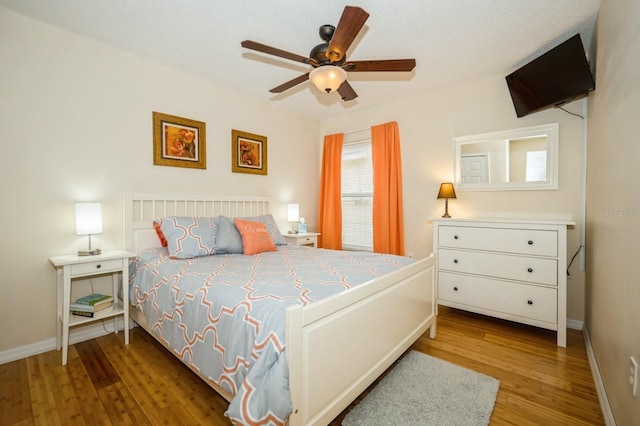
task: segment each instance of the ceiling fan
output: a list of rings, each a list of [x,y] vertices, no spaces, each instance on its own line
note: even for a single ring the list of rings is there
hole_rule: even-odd
[[[242,47],[310,65],[314,68],[311,71],[282,84],[270,90],[271,93],[281,93],[310,79],[316,86],[320,90],[330,93],[337,90],[343,101],[349,101],[355,99],[358,95],[346,80],[347,72],[407,72],[413,70],[416,64],[415,59],[370,60],[360,61],[346,61],[346,52],[370,15],[360,7],[346,6],[337,26],[327,25],[321,26],[319,32],[321,38],[324,42],[314,47],[308,57],[303,56],[256,42],[247,40],[241,42]]]

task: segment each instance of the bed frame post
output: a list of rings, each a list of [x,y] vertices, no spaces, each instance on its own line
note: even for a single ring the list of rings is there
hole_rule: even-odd
[[[303,383],[303,360],[301,356],[291,356],[291,354],[302,354],[303,350],[302,337],[301,331],[303,327],[302,305],[297,305],[287,308],[285,316],[286,336],[287,360],[289,368],[289,384],[293,409],[288,422],[288,426],[298,426],[303,425],[305,420],[302,415],[308,411],[302,405],[306,399],[303,394],[305,387]]]
[[[132,209],[133,195],[131,191],[125,191],[123,195],[123,224],[124,222],[123,230],[123,241],[125,250],[133,250],[133,231],[132,227],[133,219],[133,213]]]

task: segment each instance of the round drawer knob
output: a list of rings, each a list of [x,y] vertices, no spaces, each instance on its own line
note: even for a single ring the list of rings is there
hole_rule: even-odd
[[[458,239],[460,238],[456,235],[455,234],[454,239],[458,240],[456,239]]]
[[[98,269],[102,268],[101,267],[101,264],[97,264],[96,267]]]
[[[531,272],[532,274],[533,270],[532,268],[528,268],[527,270],[530,274]]]
[[[528,305],[533,305],[533,301],[531,300],[529,300],[527,301]]]
[[[455,290],[453,291],[458,291],[458,287],[456,286],[455,285],[453,289]]]
[[[456,264],[459,262],[457,261],[459,260],[455,259],[452,261]]]
[[[528,243],[528,245],[533,245],[533,241],[531,240],[529,240]]]

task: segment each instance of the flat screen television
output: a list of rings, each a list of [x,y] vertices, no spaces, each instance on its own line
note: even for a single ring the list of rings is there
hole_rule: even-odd
[[[530,62],[507,76],[506,80],[517,116],[520,117],[549,108],[560,106],[566,103],[586,96],[588,92],[595,89],[595,85],[584,50],[580,35],[576,35]]]

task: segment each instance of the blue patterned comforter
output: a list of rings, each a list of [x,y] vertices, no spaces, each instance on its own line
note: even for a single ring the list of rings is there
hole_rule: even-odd
[[[250,256],[226,254],[189,259],[171,259],[166,249],[153,249],[142,252],[131,266],[130,301],[144,313],[153,332],[174,351],[183,362],[234,396],[225,414],[236,424],[283,424],[292,410],[288,380],[288,369],[285,351],[285,309],[294,304],[306,305],[356,286],[409,264],[412,260],[404,257],[360,252],[347,252],[286,245],[278,247],[278,252],[268,252]]]

